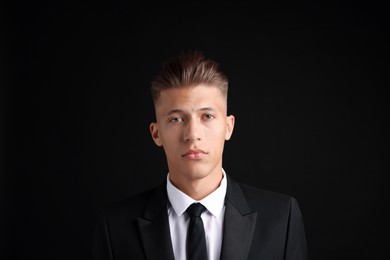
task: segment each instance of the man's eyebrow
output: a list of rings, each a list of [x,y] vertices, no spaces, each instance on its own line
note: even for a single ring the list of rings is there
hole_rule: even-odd
[[[205,107],[198,110],[199,111],[211,111],[215,112],[218,110],[212,107]]]
[[[166,117],[167,116],[177,113],[185,113],[185,111],[181,109],[173,109],[169,111],[166,113]],[[212,107],[204,107],[202,108],[201,108],[197,110],[198,112],[207,111],[211,111],[215,112],[218,110]]]
[[[184,111],[180,109],[173,109],[169,111],[165,114],[168,116],[176,113],[183,113]]]

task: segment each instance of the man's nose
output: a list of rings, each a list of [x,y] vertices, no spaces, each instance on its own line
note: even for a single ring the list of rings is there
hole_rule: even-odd
[[[199,141],[202,139],[201,136],[201,123],[199,122],[195,119],[192,119],[188,121],[185,127],[184,136],[184,141],[187,142],[192,142]]]

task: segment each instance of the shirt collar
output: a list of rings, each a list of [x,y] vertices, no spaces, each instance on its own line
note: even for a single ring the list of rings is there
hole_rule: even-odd
[[[217,217],[221,214],[224,204],[227,186],[226,175],[225,171],[222,168],[223,176],[220,184],[218,188],[210,194],[201,200],[200,201],[196,201],[184,193],[173,185],[169,179],[169,172],[167,178],[167,192],[170,203],[177,216],[181,216],[185,212],[189,205],[195,202],[199,202],[203,204],[211,214]]]

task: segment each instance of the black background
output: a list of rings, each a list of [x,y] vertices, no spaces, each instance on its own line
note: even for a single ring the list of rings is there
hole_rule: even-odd
[[[106,1],[106,3],[57,1],[49,2],[16,1],[1,4],[0,100],[1,148],[1,259],[91,259],[93,230],[96,212],[105,203],[131,195],[157,184],[165,178],[167,170],[163,151],[154,145],[148,130],[154,112],[149,90],[150,82],[166,58],[188,48],[202,50],[205,55],[220,62],[230,81],[229,112],[237,117],[235,131],[224,152],[224,169],[235,179],[260,187],[292,195],[298,199],[305,221],[310,259],[388,259],[389,229],[387,159],[387,89],[389,85],[388,16],[385,6],[374,2],[290,2],[218,4],[214,2],[186,4],[163,4]]]

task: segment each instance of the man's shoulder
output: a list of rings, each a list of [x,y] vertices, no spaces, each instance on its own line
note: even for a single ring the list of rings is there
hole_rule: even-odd
[[[273,190],[268,189],[253,185],[254,184],[249,184],[241,182],[238,182],[238,184],[244,193],[250,196],[253,196],[259,198],[268,199],[285,200],[289,200],[292,196],[285,193],[279,192],[277,192]]]
[[[109,215],[124,215],[122,214],[129,215],[134,214],[138,215],[139,213],[144,211],[151,197],[162,187],[156,186],[140,192],[133,195],[132,196],[119,199],[106,203],[102,208],[105,213]]]
[[[249,184],[240,182],[237,182],[243,193],[247,201],[251,208],[255,208],[262,209],[267,208],[272,209],[283,208],[285,209],[290,207],[292,203],[296,203],[295,197],[285,193],[277,192],[272,190],[266,189]]]

